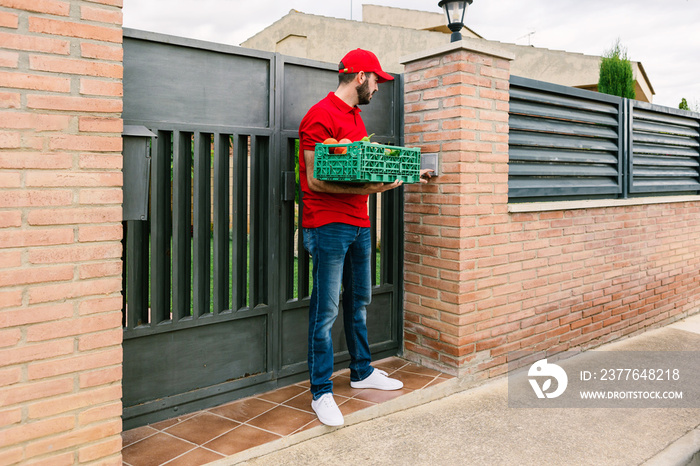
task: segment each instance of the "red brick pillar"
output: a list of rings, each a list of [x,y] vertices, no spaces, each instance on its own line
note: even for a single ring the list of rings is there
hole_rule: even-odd
[[[121,307],[122,93],[122,0],[50,0],[12,1],[0,0],[0,464],[32,464],[61,465],[82,464],[121,465]]]
[[[478,301],[494,299],[488,284],[481,280],[480,267],[489,267],[488,249],[500,246],[497,230],[507,226],[508,99],[511,54],[483,40],[467,39],[433,50],[405,57],[405,141],[408,146],[420,147],[423,153],[438,153],[440,175],[427,185],[414,185],[407,187],[405,210],[405,254],[404,353],[407,358],[455,374],[466,375],[484,370],[479,364],[479,353],[493,344],[492,335],[480,329],[481,323],[493,317],[479,312]]]

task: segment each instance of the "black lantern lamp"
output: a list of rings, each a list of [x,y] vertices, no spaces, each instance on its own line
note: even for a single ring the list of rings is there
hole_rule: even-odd
[[[464,19],[468,5],[474,1],[472,0],[442,0],[438,2],[438,7],[442,7],[447,17],[448,27],[452,32],[451,37],[451,42],[454,42],[462,40],[461,30],[464,26]]]

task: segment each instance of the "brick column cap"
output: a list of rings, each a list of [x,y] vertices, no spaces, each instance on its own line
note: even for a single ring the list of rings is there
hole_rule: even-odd
[[[464,38],[460,41],[447,43],[439,47],[414,53],[401,58],[398,63],[406,65],[412,62],[425,59],[434,56],[440,56],[455,51],[464,50],[491,56],[511,61],[515,58],[515,54],[509,50],[498,45],[490,41],[484,39],[468,38]]]

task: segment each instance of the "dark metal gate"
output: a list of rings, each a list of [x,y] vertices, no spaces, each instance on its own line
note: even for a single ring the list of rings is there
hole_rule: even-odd
[[[337,85],[336,66],[241,48],[124,29],[124,125],[144,126],[157,136],[147,139],[150,150],[150,176],[124,179],[125,192],[150,192],[148,219],[125,220],[123,414],[126,429],[222,403],[308,378],[306,363],[310,263],[295,226],[300,218],[295,186],[295,150],[298,126],[307,109]],[[375,358],[397,354],[401,346],[403,217],[403,189],[370,198],[373,243],[376,247],[373,300],[368,312],[369,339]],[[402,80],[400,75],[394,82],[384,84],[370,106],[363,108],[363,119],[378,142],[402,144]],[[339,318],[333,334],[338,368],[346,365],[349,359]],[[137,163],[125,156],[125,164]]]

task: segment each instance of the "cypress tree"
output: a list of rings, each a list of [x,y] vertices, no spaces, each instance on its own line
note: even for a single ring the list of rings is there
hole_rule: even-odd
[[[635,86],[632,67],[627,55],[627,51],[620,43],[620,39],[618,38],[612,48],[605,53],[601,60],[598,87],[598,92],[633,99],[635,98]]]

